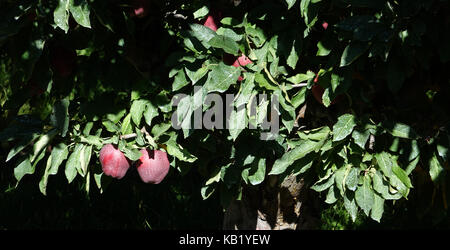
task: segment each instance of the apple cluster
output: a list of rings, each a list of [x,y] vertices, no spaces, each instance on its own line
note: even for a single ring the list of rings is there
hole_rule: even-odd
[[[141,179],[144,183],[159,184],[165,177],[168,173],[170,165],[166,151],[143,149],[140,151],[142,154],[137,163],[137,170]],[[124,154],[115,146],[111,144],[107,144],[100,150],[100,154],[99,158],[104,174],[117,179],[122,179],[125,175],[130,167],[130,160],[126,158]]]

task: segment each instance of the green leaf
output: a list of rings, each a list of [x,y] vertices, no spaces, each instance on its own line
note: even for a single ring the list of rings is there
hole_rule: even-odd
[[[194,85],[207,74],[210,68],[211,67],[201,67],[196,71],[192,74],[186,67],[186,73],[191,81],[192,83],[192,85]]]
[[[276,160],[270,172],[269,171],[269,175],[277,175],[282,173],[297,160],[298,160],[306,156],[310,152],[318,150],[323,145],[325,141],[319,141],[319,142],[308,140],[302,140],[295,148],[288,152],[283,155],[280,159]]]
[[[361,207],[366,215],[369,216],[370,210],[372,209],[375,197],[370,183],[370,177],[366,176],[363,179],[363,185],[359,187],[358,188],[355,193],[355,198],[357,203],[359,207]]]
[[[349,135],[351,134],[353,130],[356,125],[355,117],[351,114],[346,114],[339,117],[337,122],[333,127],[333,141],[340,141],[344,139]]]
[[[292,47],[289,55],[287,59],[287,65],[289,66],[293,69],[295,69],[298,61],[299,59],[299,55],[298,55],[300,48],[299,48],[300,46],[298,41],[294,40],[292,44]]]
[[[237,42],[241,41],[243,39],[243,35],[237,34],[234,30],[222,27],[221,27],[215,32],[219,35],[223,35],[222,36],[228,37],[233,40]]]
[[[192,163],[193,162],[197,160],[197,157],[196,157],[183,148],[173,140],[169,140],[166,145],[167,147],[167,153],[172,156],[175,157],[181,161],[188,162]]]
[[[280,89],[276,86],[270,83],[269,81],[264,74],[260,73],[255,73],[255,81],[259,86],[264,88],[268,90],[277,90]]]
[[[449,149],[448,147],[440,144],[437,144],[436,148],[439,156],[445,161],[449,160],[448,159],[448,155],[450,154]],[[417,146],[417,141],[415,141],[416,143],[416,148]],[[413,158],[415,158],[414,156]],[[410,157],[411,159],[411,156]]]
[[[393,164],[392,169],[392,171],[403,184],[408,188],[412,188],[411,180],[410,179],[404,170],[397,165],[398,164]]]
[[[356,204],[354,196],[354,193],[346,192],[344,196],[344,206],[347,211],[351,217],[352,221],[355,222],[357,216],[358,210],[357,204]]]
[[[63,30],[67,33],[69,29],[69,17],[70,13],[69,12],[70,4],[70,0],[58,0],[58,5],[54,11],[54,21],[57,27],[61,28]]]
[[[32,153],[31,158],[30,160],[32,164],[35,160],[40,154],[48,144],[54,137],[57,133],[57,130],[53,129],[54,130],[50,130],[47,134],[43,134],[33,146],[33,155]]]
[[[31,137],[26,136],[22,138],[19,142],[15,143],[9,152],[7,156],[6,161],[7,162],[15,156],[31,143],[33,141],[39,137],[39,134],[34,134],[34,132],[31,136]]]
[[[147,100],[134,100],[132,104],[130,110],[130,112],[132,120],[136,126],[140,126],[140,123],[144,112],[147,106],[148,102]]]
[[[293,6],[296,2],[296,0],[286,0],[286,2],[288,5],[288,9],[292,8]]]
[[[311,189],[315,190],[317,192],[321,192],[331,187],[335,182],[335,175],[330,175],[332,176],[325,180],[327,181],[320,180],[317,182],[312,186],[311,185]]]
[[[351,64],[352,63],[365,52],[368,48],[369,47],[367,43],[357,42],[353,41],[345,48],[341,57],[340,66],[341,67],[343,67]]]
[[[83,145],[82,149],[81,147],[79,162],[80,160],[80,165],[78,165],[78,167],[77,171],[80,175],[84,177],[88,172],[88,168],[92,153],[92,146],[90,145]]]
[[[346,179],[345,178],[346,186],[347,186],[349,190],[354,191],[357,189],[359,179],[359,175],[360,171],[358,168],[354,167],[352,167]]]
[[[116,113],[111,113],[107,114],[106,118],[111,121],[115,124],[117,124],[120,120],[121,119],[123,118],[126,113],[126,109],[123,109],[121,110]]]
[[[375,154],[375,157],[377,161],[378,165],[385,176],[389,177],[392,176],[392,168],[393,164],[391,160],[392,158],[392,157],[389,153],[385,152],[383,152]]]
[[[171,123],[160,123],[162,124],[158,124],[154,125],[151,131],[151,133],[155,139],[156,139],[163,134],[169,129],[172,127]]]
[[[402,197],[400,196],[402,195],[398,194],[393,195],[389,193],[389,183],[385,182],[380,172],[378,170],[373,176],[373,186],[374,190],[380,194],[384,199],[389,200],[397,200]]]
[[[252,185],[258,185],[263,182],[265,178],[266,168],[266,160],[265,158],[261,158],[257,161],[254,161],[250,170],[249,169],[249,174],[248,179]]]
[[[216,35],[215,31],[214,31],[209,28],[199,24],[191,24],[190,27],[191,29],[190,34],[199,40],[207,50],[208,48],[209,50],[210,46],[208,43],[212,38],[216,36]]]
[[[124,118],[122,122],[121,133],[124,134],[128,134],[132,133],[131,117],[131,113],[129,114]]]
[[[310,169],[313,164],[315,159],[317,159],[317,154],[313,152],[306,155],[306,156],[294,162],[293,165],[294,167],[292,173],[295,176],[304,173],[309,169]]]
[[[90,135],[86,136],[80,137],[80,141],[84,143],[86,143],[90,145],[94,145],[98,147],[102,147],[103,143],[103,141],[101,137],[94,135]]]
[[[207,81],[204,86],[206,93],[214,92],[218,92],[222,93],[226,91],[231,85],[236,83],[239,76],[241,72],[239,68],[231,66],[225,65],[222,61],[215,67],[213,67],[212,71],[209,72]]]
[[[120,131],[120,127],[119,127],[111,121],[109,120],[104,120],[103,122],[102,120],[102,125],[105,127],[108,132],[115,133]]]
[[[345,192],[345,183],[346,175],[350,169],[351,167],[351,165],[345,165],[341,167],[335,172],[335,180],[336,186],[340,192],[340,193],[344,198]]]
[[[429,161],[429,167],[430,165],[429,171],[432,181],[436,183],[437,182],[441,180],[443,178],[445,171],[438,158],[436,155],[436,153],[433,153],[433,154]]]
[[[188,81],[186,78],[186,75],[183,69],[181,69],[175,77],[174,81],[172,85],[172,91],[176,91],[182,88],[187,85],[188,85],[189,82]]]
[[[74,150],[70,155],[66,163],[65,170],[65,175],[68,181],[69,184],[73,181],[77,174],[77,169],[79,169],[81,164],[80,157],[81,151],[83,147],[83,144],[76,144]]]
[[[370,136],[370,132],[367,130],[365,130],[362,132],[356,129],[355,129],[352,134],[352,138],[353,138],[355,143],[360,147],[363,149],[365,149],[365,146]]]
[[[208,16],[209,10],[208,6],[204,5],[206,6],[204,6],[197,10],[193,13],[194,18],[197,19],[205,17],[207,14]]]
[[[229,120],[229,132],[234,141],[236,139],[242,131],[246,128],[247,122],[246,109],[240,109],[237,111],[233,108],[230,115]]]
[[[32,174],[35,172],[35,168],[31,163],[29,158],[25,158],[19,165],[14,168],[14,175],[18,183],[23,177],[24,176],[28,174]]]
[[[314,72],[310,71],[309,70],[306,74],[302,73],[297,74],[294,76],[287,78],[286,80],[294,84],[296,84],[307,81],[314,78],[315,76]]]
[[[82,26],[87,28],[91,28],[89,14],[90,16],[90,7],[87,2],[86,0],[70,0],[70,5],[69,9],[75,21]],[[79,5],[75,5],[75,3],[77,4]]]
[[[325,201],[325,203],[330,204],[332,204],[336,202],[337,200],[337,198],[335,194],[335,187],[333,186],[329,188],[328,191]]]
[[[151,123],[153,118],[158,116],[158,111],[157,107],[156,107],[150,102],[149,101],[146,105],[146,107],[144,113],[143,113],[145,121],[148,126],[151,126]]]
[[[239,46],[232,38],[225,36],[220,35],[216,35],[210,39],[208,43],[213,47],[216,48],[222,49],[227,53],[234,55],[238,55],[239,47]]]
[[[385,201],[382,197],[377,194],[374,194],[374,200],[371,212],[371,218],[376,221],[379,222],[381,221],[382,215],[384,212],[384,201]]]
[[[123,152],[127,159],[131,160],[132,161],[137,161],[142,155],[142,154],[139,150],[134,148],[124,147],[122,152]]]
[[[87,122],[83,130],[83,135],[87,136],[89,135],[94,124],[93,122]]]
[[[44,174],[39,183],[40,192],[46,195],[46,191],[48,180],[49,175],[53,175],[57,174],[59,167],[65,159],[67,159],[68,154],[68,150],[66,145],[62,143],[60,143],[52,149],[52,152],[47,161],[46,170],[45,168]]]
[[[66,134],[69,126],[69,115],[68,110],[70,102],[69,102],[68,98],[66,98],[59,101],[57,101],[53,107],[52,113],[50,117],[50,121],[51,125],[55,127],[60,131],[62,136],[65,137]]]
[[[322,42],[318,42],[317,45],[318,50],[317,51],[316,56],[328,56],[330,54],[331,50],[331,49],[324,46]]]
[[[408,139],[417,139],[418,137],[417,133],[409,126],[405,124],[401,123],[396,123],[394,124],[390,122],[385,122],[383,125],[384,128],[392,135],[396,137]]]

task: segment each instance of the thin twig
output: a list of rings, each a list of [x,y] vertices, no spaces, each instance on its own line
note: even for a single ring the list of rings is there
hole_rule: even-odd
[[[123,139],[129,139],[137,137],[137,134],[135,133],[130,134],[122,135],[118,138]]]
[[[300,83],[291,85],[290,86],[294,88],[301,87],[305,87],[309,84],[305,82]]]

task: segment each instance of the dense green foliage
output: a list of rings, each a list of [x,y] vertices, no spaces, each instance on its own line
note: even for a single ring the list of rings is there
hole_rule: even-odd
[[[392,212],[395,207],[412,207],[419,218],[431,215],[436,223],[446,219],[449,145],[449,105],[450,31],[449,2],[444,0],[410,1],[356,0],[305,0],[267,1],[245,0],[235,7],[232,1],[150,1],[147,16],[133,17],[129,0],[99,1],[88,0],[20,1],[0,1],[0,131],[2,176],[13,175],[16,181],[11,189],[20,188],[22,182],[33,182],[42,194],[63,195],[66,188],[61,179],[91,195],[91,199],[104,199],[97,194],[110,195],[119,185],[138,194],[156,192],[151,199],[170,191],[173,196],[195,193],[205,199],[219,199],[223,209],[234,199],[240,199],[244,187],[261,185],[269,175],[278,175],[281,182],[288,175],[303,177],[321,196],[324,204],[341,204],[353,222],[360,215],[381,222],[385,211]],[[240,109],[230,112],[230,129],[174,129],[171,119],[175,111],[178,123],[190,124],[196,110],[206,111],[212,107],[202,106],[208,93],[237,94],[232,105],[244,106],[260,93],[278,97],[279,103],[280,131],[267,141],[259,139],[268,128],[243,129],[267,116],[270,102],[259,102],[257,118]],[[139,149],[149,147],[167,151],[172,167],[166,180],[156,188],[135,182],[135,172],[122,180],[114,180],[102,174],[97,152],[107,143],[115,143],[131,162],[140,158]],[[245,54],[253,63],[237,67],[231,65],[226,58]],[[218,28],[215,32],[201,24],[213,12]],[[172,202],[152,203],[147,206],[183,206],[183,198],[178,197]],[[173,106],[173,96],[182,93],[187,95],[178,107]],[[318,84],[323,91],[314,92]],[[153,221],[160,226],[171,225]]]

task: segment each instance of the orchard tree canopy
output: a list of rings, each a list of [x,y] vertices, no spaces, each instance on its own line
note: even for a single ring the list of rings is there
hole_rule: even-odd
[[[105,1],[83,0],[1,0],[0,5],[0,113],[1,171],[13,168],[16,189],[31,176],[39,176],[35,186],[43,194],[62,187],[50,179],[65,175],[68,185],[79,183],[82,192],[107,192],[111,182],[127,182],[125,175],[137,169],[146,185],[183,179],[191,170],[200,174],[201,187],[196,191],[205,199],[218,197],[225,210],[233,201],[242,199],[245,190],[259,187],[274,179],[279,185],[288,178],[303,179],[306,188],[317,192],[322,203],[329,204],[342,203],[353,221],[360,215],[381,222],[386,206],[394,206],[413,197],[417,207],[421,207],[424,214],[434,207],[447,209],[448,164],[450,141],[449,129],[450,67],[450,8],[448,0],[223,0],[217,1],[195,0],[111,0]]]

